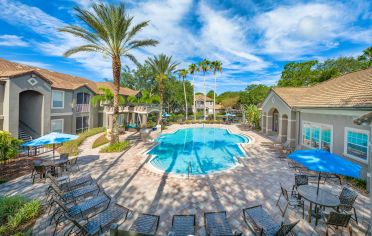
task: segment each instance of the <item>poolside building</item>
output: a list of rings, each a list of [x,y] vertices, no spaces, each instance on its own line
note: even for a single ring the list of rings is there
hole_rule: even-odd
[[[263,133],[279,142],[284,143],[292,147],[303,149],[320,148],[341,155],[365,167],[363,175],[366,176],[368,166],[372,157],[371,138],[371,127],[358,125],[353,121],[372,111],[372,68],[351,73],[332,79],[326,81],[310,87],[290,88],[275,88],[271,89],[262,106],[262,117],[261,124]]]
[[[112,124],[112,108],[100,105],[94,107],[91,103],[91,98],[95,95],[99,93],[98,87],[106,87],[110,89],[114,87],[112,83],[108,82],[97,83],[84,78],[61,73],[0,59],[0,129],[8,131],[15,137],[19,137],[24,139],[35,138],[53,131],[75,134],[94,127],[103,127],[111,128]],[[120,107],[119,123],[122,125],[132,123],[139,124],[146,121],[147,114],[151,112],[159,112],[158,106],[133,106],[129,105]],[[127,88],[120,88],[120,94],[126,98],[129,96],[141,96],[140,92]]]

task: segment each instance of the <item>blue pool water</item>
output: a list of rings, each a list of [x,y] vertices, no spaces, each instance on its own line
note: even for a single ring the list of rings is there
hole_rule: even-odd
[[[243,157],[244,154],[237,144],[250,141],[245,137],[232,134],[225,129],[217,128],[188,128],[186,129],[180,129],[174,133],[161,135],[158,139],[159,144],[149,151],[149,154],[156,156],[149,162],[156,168],[168,173],[183,174],[188,174],[188,168],[190,162],[191,164],[191,175],[196,175],[205,174],[228,169],[236,165],[236,157]]]

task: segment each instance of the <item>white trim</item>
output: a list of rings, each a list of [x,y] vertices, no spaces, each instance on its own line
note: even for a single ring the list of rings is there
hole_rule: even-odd
[[[65,92],[62,90],[52,90],[51,103],[52,103],[51,105],[52,109],[64,109],[64,108]],[[53,92],[57,91],[55,92],[61,92],[62,94],[62,107],[54,107],[53,100]]]
[[[327,108],[323,109],[299,109],[299,111],[303,113],[318,114],[330,115],[347,116],[358,116],[358,117],[366,113],[366,111],[360,110],[356,110],[338,109]]]
[[[64,130],[64,119],[52,119],[51,122],[51,129],[52,127],[52,122],[55,121],[62,121],[61,124],[62,128],[61,129],[63,134]],[[52,130],[51,130],[51,132],[56,132]]]
[[[362,163],[368,164],[370,148],[370,132],[367,130],[360,129],[348,127],[345,127],[344,130],[344,155],[352,159]],[[368,159],[364,160],[359,157],[347,153],[347,132],[350,131],[366,134],[368,139],[367,152],[367,158]]]
[[[311,146],[311,142],[312,132],[311,127],[314,127],[319,128],[320,131],[319,136],[319,148],[321,148],[322,142],[322,127],[326,127],[330,128],[331,132],[330,149],[331,154],[333,151],[333,142],[334,138],[333,137],[334,134],[333,129],[333,125],[329,124],[320,123],[316,122],[308,121],[303,120],[300,128],[301,130],[301,145],[302,145],[311,149],[316,149],[316,148]],[[304,142],[304,133],[303,131],[305,123],[308,123],[310,126],[310,145],[306,145]]]
[[[73,112],[67,112],[63,113],[51,113],[51,116],[64,116],[73,115]]]

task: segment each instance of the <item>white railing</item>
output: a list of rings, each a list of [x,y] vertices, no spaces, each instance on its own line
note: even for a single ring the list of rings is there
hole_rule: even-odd
[[[142,113],[146,113],[154,111],[160,111],[160,105],[138,105],[136,106],[119,106],[119,113],[128,112]],[[106,112],[113,112],[114,110],[112,106],[106,106],[105,109]]]
[[[90,104],[76,104],[76,109],[75,107],[76,112],[89,112],[90,110]]]

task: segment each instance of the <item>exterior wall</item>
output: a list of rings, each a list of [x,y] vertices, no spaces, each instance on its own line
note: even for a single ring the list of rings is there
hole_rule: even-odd
[[[3,111],[4,99],[5,88],[5,84],[0,84],[0,115],[3,115]]]
[[[67,115],[69,116],[63,115],[61,116],[53,116],[52,115],[51,120],[60,119],[64,120],[63,121],[63,132],[66,133],[70,134],[74,133],[72,129],[72,124],[73,122],[72,115]]]
[[[79,117],[85,116],[89,116],[89,128],[98,127],[98,111],[90,102],[89,105],[89,111],[85,111],[81,112],[77,110],[77,95],[80,93],[86,93],[90,95],[90,101],[95,94],[89,89],[86,87],[82,87],[73,91],[72,107],[73,107],[72,125],[71,129],[72,133],[76,133],[76,118]]]
[[[42,120],[41,131],[40,135],[48,133],[50,129],[50,117],[51,111],[50,107],[51,101],[51,88],[49,83],[43,79],[36,76],[32,77],[31,75],[26,75],[11,79],[6,81],[4,92],[4,99],[3,112],[4,118],[3,129],[9,131],[12,135],[16,137],[18,136],[19,120],[19,94],[24,91],[30,90],[38,92],[43,95],[42,110]],[[33,82],[35,83],[30,83],[30,78]]]

